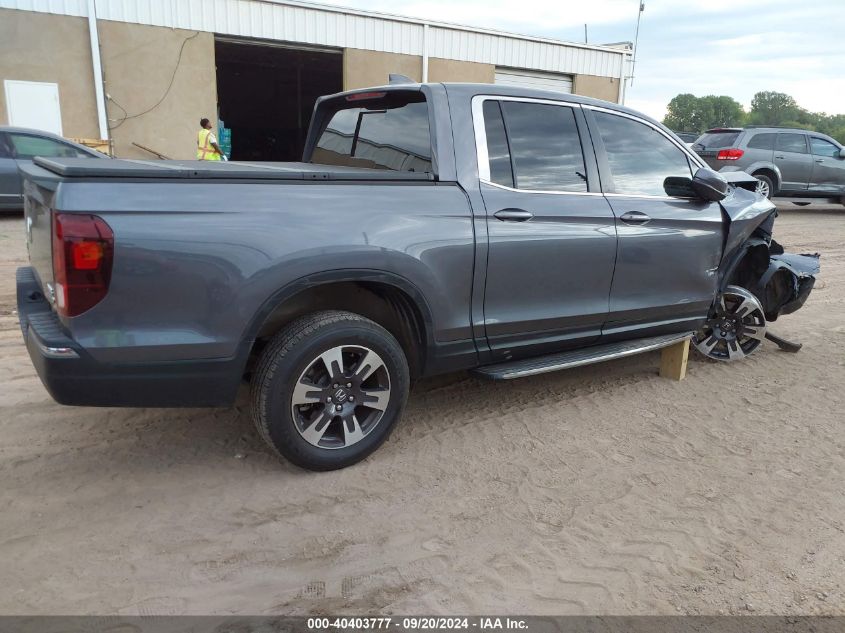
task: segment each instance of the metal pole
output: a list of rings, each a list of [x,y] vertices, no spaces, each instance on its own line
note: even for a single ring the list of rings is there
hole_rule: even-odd
[[[629,54],[624,54],[622,64],[621,81],[619,102],[621,105],[625,105],[626,91],[628,79],[627,74],[627,67],[629,63]]]
[[[100,48],[97,25],[96,8],[96,0],[88,0],[87,2],[90,43],[93,66],[94,85],[97,109],[100,139],[105,140],[110,140],[108,125],[104,90]]]
[[[639,5],[637,21],[633,51],[633,56],[631,66],[631,73],[630,77],[631,81],[631,86],[633,86],[633,82],[635,73],[635,69],[636,59],[638,47],[638,38],[641,18],[644,11],[644,2],[640,1]]]
[[[429,26],[427,23],[423,25],[422,58],[422,83],[428,82],[428,75],[429,59],[428,46]]]

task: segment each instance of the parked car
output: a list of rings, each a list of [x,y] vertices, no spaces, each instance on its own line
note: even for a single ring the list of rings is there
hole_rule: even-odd
[[[676,132],[676,136],[682,140],[688,146],[695,142],[700,136],[698,133],[690,132]]]
[[[716,128],[708,130],[693,143],[692,148],[712,168],[721,172],[743,171],[755,176],[759,182],[758,192],[769,198],[773,196],[813,197],[826,198],[843,196],[841,201],[845,202],[845,148],[834,139],[822,134],[799,129],[764,127],[747,127],[743,128]]]
[[[108,156],[80,144],[73,142],[51,133],[27,128],[0,126],[0,211],[22,211],[23,203],[21,179],[19,168],[24,165],[30,164],[35,156],[58,157],[108,158]]]
[[[402,413],[412,378],[471,368],[487,379],[511,379],[655,349],[689,338],[711,359],[738,360],[758,349],[769,321],[799,308],[810,293],[818,267],[817,257],[785,254],[771,237],[775,206],[753,191],[757,181],[745,174],[717,175],[661,124],[619,105],[554,92],[478,84],[415,84],[352,91],[318,99],[301,163],[87,160],[78,158],[40,158],[25,168],[26,236],[30,265],[17,271],[19,318],[32,361],[50,394],[62,404],[117,406],[230,406],[244,377],[251,382],[252,415],[259,433],[275,451],[301,466],[322,471],[361,461],[385,440]]]

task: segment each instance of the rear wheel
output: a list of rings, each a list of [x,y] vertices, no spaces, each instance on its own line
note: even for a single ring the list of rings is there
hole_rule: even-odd
[[[766,321],[762,307],[757,299],[749,290],[736,286],[728,286],[720,296],[713,308],[708,319],[699,331],[693,336],[692,343],[699,352],[714,360],[727,361],[741,360],[758,349],[765,337]]]
[[[755,174],[755,178],[757,179],[758,183],[756,188],[756,192],[769,199],[774,195],[775,190],[773,181],[768,175],[762,174]]]
[[[409,391],[409,371],[403,351],[393,336],[374,322],[349,312],[325,311],[299,318],[278,333],[263,352],[252,385],[252,408],[254,422],[260,434],[277,453],[303,468],[314,470],[331,470],[345,467],[364,459],[384,442],[401,415]]]

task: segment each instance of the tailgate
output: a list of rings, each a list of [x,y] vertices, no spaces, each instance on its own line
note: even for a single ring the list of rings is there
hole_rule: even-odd
[[[701,150],[696,152],[704,161],[709,167],[715,171],[719,171],[725,164],[725,162],[717,160],[718,150]]]
[[[52,216],[50,204],[54,197],[56,181],[52,178],[47,179],[52,182],[52,187],[46,182],[42,182],[27,170],[23,170],[23,176],[25,237],[29,260],[31,265],[34,269],[42,292],[52,303],[54,298],[53,287],[52,244]]]
[[[728,163],[716,159],[720,150],[727,149],[734,147],[738,140],[742,130],[736,129],[711,129],[702,134],[691,146],[692,150],[697,154],[713,169],[718,171]]]

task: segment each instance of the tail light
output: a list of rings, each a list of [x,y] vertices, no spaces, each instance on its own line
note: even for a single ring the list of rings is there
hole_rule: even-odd
[[[359,93],[355,93],[345,96],[346,101],[357,101],[382,98],[386,95],[386,92],[363,92]]]
[[[731,148],[729,149],[723,149],[719,151],[717,156],[717,160],[737,160],[743,156],[744,151],[740,149]]]
[[[96,216],[56,213],[53,218],[52,252],[56,308],[62,316],[72,317],[83,313],[101,301],[107,295],[112,270],[114,243],[113,232],[105,221]]]

